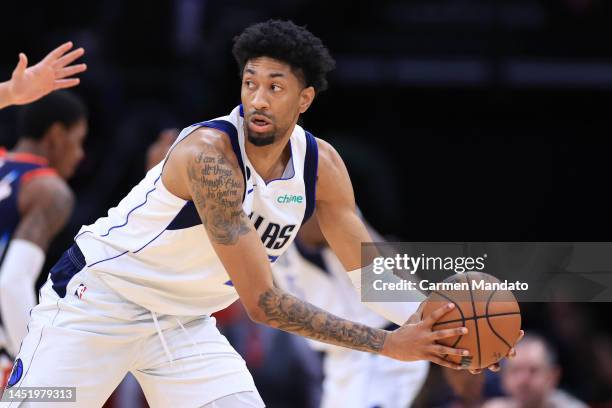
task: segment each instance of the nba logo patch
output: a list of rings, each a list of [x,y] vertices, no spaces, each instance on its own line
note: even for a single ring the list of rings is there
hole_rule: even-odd
[[[12,370],[7,384],[7,388],[9,388],[13,386],[18,383],[22,376],[23,372],[23,367],[22,360],[18,358],[15,362],[15,363]]]
[[[87,288],[84,284],[81,283],[77,288],[75,291],[75,295],[80,299],[82,299]]]

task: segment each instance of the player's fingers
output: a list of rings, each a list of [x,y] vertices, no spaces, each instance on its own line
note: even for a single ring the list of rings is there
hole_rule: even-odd
[[[448,355],[467,356],[469,355],[469,351],[464,349],[461,349],[453,348],[441,345],[432,345],[430,349],[431,352],[436,354],[443,355]]]
[[[509,351],[507,357],[511,359],[515,357],[516,355],[516,350],[513,346]],[[524,331],[520,329],[520,333],[518,338],[516,342],[517,344],[524,336]]]
[[[88,68],[86,64],[76,64],[78,65],[74,65],[63,68],[57,71],[56,71],[55,79],[60,79],[75,75],[84,71]]]
[[[429,327],[432,327],[435,322],[441,318],[441,317],[455,308],[455,306],[453,303],[449,303],[437,309],[423,319],[423,323]]]
[[[461,370],[461,365],[446,360],[438,356],[438,355],[433,354],[428,357],[429,361],[430,361],[439,365],[445,367],[455,370]]]
[[[14,75],[22,75],[27,67],[28,61],[27,57],[24,53],[20,53],[19,56],[19,60],[17,65],[13,72]]]
[[[493,372],[496,372],[500,371],[501,367],[499,363],[496,363],[488,367],[489,370]]]
[[[459,336],[467,334],[468,330],[466,327],[460,327],[456,328],[434,331],[431,332],[430,339],[433,340],[438,340],[446,338]]]
[[[83,48],[79,48],[75,50],[74,50],[58,59],[54,62],[53,61],[53,66],[56,70],[57,69],[65,67],[73,62],[84,54],[85,50]]]
[[[73,87],[79,84],[80,80],[77,78],[73,78],[69,79],[60,79],[55,81],[54,84],[54,88],[55,90]]]
[[[59,46],[50,52],[43,60],[45,62],[52,62],[56,60],[73,47],[73,43],[70,41],[67,42]]]
[[[482,369],[469,369],[469,372],[472,374],[480,374],[482,371]]]

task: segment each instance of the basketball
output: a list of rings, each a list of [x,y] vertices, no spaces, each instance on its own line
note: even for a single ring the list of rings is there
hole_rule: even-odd
[[[476,272],[467,272],[452,276],[444,281],[444,289],[433,291],[426,300],[423,309],[423,317],[427,316],[437,309],[450,302],[456,305],[454,309],[440,318],[433,326],[432,330],[440,330],[461,327],[466,327],[469,332],[465,335],[448,338],[438,341],[442,344],[450,347],[470,350],[470,356],[444,356],[450,361],[461,364],[464,369],[476,369],[485,368],[499,361],[506,356],[519,338],[521,325],[521,317],[519,305],[511,291],[507,290],[490,289],[501,283],[498,279],[488,274]]]

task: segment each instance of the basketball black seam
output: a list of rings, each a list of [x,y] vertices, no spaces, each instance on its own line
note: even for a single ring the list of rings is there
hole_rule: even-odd
[[[461,319],[459,320],[464,320],[466,319],[461,309],[457,303],[453,300],[440,292],[435,291],[431,293],[437,294],[455,305],[456,308],[459,312],[461,316]]]
[[[493,327],[490,321],[489,320],[489,314],[488,312],[490,303],[492,298],[496,292],[498,290],[494,290],[489,297],[489,299],[487,300],[485,312],[486,320],[492,332],[493,332],[510,350],[511,346],[503,337],[499,335]]]
[[[478,367],[482,366],[481,365],[481,349],[479,335],[478,322],[479,321],[475,320],[476,335],[478,352]],[[473,316],[477,316],[475,308],[474,300],[472,290],[468,280],[469,278],[468,272],[466,272],[466,281],[468,284],[468,288],[470,292],[471,301],[473,310]]]
[[[468,317],[464,319],[457,319],[445,321],[441,321],[436,322],[433,326],[441,325],[444,324],[460,322],[463,320],[467,321],[468,320],[474,320],[487,318],[487,315],[479,315],[481,316]],[[502,316],[515,315],[519,314],[520,316],[520,312],[507,312],[503,313],[489,314],[488,317],[497,317]]]
[[[432,292],[436,294],[453,303],[459,312],[461,316],[461,318],[462,326],[465,327],[465,319],[462,310],[457,303],[448,297],[441,293],[436,291]],[[461,340],[463,336],[464,335],[460,335],[451,347],[454,349]],[[446,360],[448,356],[448,354],[444,354],[442,359]],[[435,324],[431,327],[435,326]]]

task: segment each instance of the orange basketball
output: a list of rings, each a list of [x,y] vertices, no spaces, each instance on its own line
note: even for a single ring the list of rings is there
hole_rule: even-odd
[[[455,303],[455,308],[443,316],[434,324],[433,329],[438,330],[460,327],[467,327],[468,334],[444,339],[439,342],[450,347],[470,350],[470,356],[444,356],[450,361],[461,364],[463,368],[470,369],[485,368],[499,361],[507,355],[510,348],[514,346],[520,335],[521,317],[519,305],[511,291],[507,290],[493,289],[501,283],[497,278],[484,273],[474,272],[454,275],[444,281],[447,285],[439,285],[444,287],[432,292],[425,302],[423,309],[423,317],[427,316],[438,308],[450,303]]]

